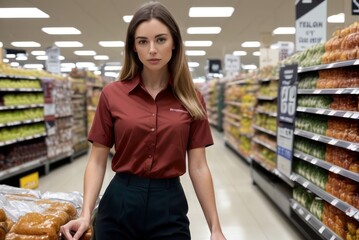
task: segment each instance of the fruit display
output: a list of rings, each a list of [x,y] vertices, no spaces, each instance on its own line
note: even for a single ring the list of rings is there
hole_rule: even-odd
[[[272,114],[270,115],[275,115],[277,112],[277,103],[275,102],[258,102],[258,104],[256,108],[257,111],[263,113]]]
[[[269,84],[262,85],[259,89],[258,92],[257,97],[266,98],[273,98],[277,97],[278,93],[278,81],[270,81]]]
[[[302,176],[317,186],[325,190],[328,179],[328,172],[325,170],[321,168],[304,161],[297,159],[298,160],[294,162],[293,171],[298,174]]]
[[[298,186],[293,189],[293,199],[295,200],[312,213],[318,220],[322,221],[324,210],[324,206],[325,202],[321,198],[317,197],[313,193],[302,187]]]
[[[326,131],[326,136],[334,138],[351,142],[359,143],[359,124],[358,120],[352,119],[338,118],[334,117],[330,117],[329,119],[328,117],[328,127]]]
[[[335,31],[332,36],[325,44],[325,52],[322,58],[322,63],[330,63],[349,60],[355,59],[359,58],[358,50],[359,40],[359,21],[353,23],[349,26],[340,30]]]
[[[279,76],[280,64],[278,64],[274,66],[271,65],[260,68],[259,72],[257,76],[258,79],[279,79]]]
[[[268,116],[270,115],[258,113],[257,115],[256,113],[255,122],[254,120],[255,125],[259,126],[260,127],[270,131],[276,133],[277,127],[277,119],[274,117]]]
[[[15,79],[17,80],[6,78],[0,78],[0,89],[40,89],[42,88],[41,83],[39,80],[40,79],[29,80],[31,79]]]
[[[54,79],[61,78],[63,77],[61,75],[53,74],[49,72],[42,70],[29,69],[19,68],[14,68],[9,65],[11,64],[4,63],[0,63],[0,74],[4,75],[22,77],[22,78],[26,77],[37,78],[50,78]]]
[[[37,135],[41,135],[46,133],[45,127],[43,123],[37,123],[33,124],[18,126],[6,128],[0,128],[0,142],[12,141],[13,140],[23,139],[29,137],[31,137]]]
[[[317,82],[319,79],[319,73],[317,72],[308,72],[310,73],[305,73],[299,76],[298,84],[298,88],[301,89],[316,89],[317,87]]]
[[[255,160],[263,162],[263,163],[271,168],[275,168],[276,166],[276,159],[277,157],[276,152],[274,152],[271,150],[261,145],[257,144],[254,143],[252,146],[252,151],[251,149],[252,155],[252,156]]]
[[[297,99],[297,106],[313,108],[316,108],[329,109],[333,100],[332,96],[330,95],[299,95]]]
[[[44,117],[44,109],[41,107],[37,108],[32,108],[20,110],[12,110],[0,111],[0,124],[7,125],[7,124],[11,125],[12,123],[28,121],[36,120],[45,118]]]
[[[282,61],[282,64],[288,65],[297,63],[300,67],[306,67],[318,65],[322,64],[322,58],[325,52],[325,47],[324,43],[320,43],[313,45],[302,52],[298,52],[287,58]]]
[[[43,104],[44,102],[44,97],[43,93],[20,93],[16,94],[10,93],[5,93],[1,94],[0,92],[0,106],[16,106],[20,105],[39,104]]]

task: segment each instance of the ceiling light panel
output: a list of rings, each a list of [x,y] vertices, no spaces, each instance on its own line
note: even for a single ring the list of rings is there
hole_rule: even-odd
[[[123,16],[123,18],[124,22],[128,23],[132,20],[133,16],[134,15],[127,15]]]
[[[80,56],[92,56],[96,55],[96,52],[91,50],[77,50],[79,51],[74,51],[74,54]]]
[[[81,31],[73,27],[45,27],[41,29],[44,32],[50,35],[77,35],[81,34]]]
[[[99,44],[100,46],[105,47],[124,47],[125,43],[122,41],[100,41]]]
[[[109,60],[109,56],[105,55],[98,55],[93,57],[95,58],[93,59],[98,60]]]
[[[208,47],[212,46],[213,42],[211,41],[185,41],[185,46],[188,47]]]
[[[247,52],[245,51],[235,51],[234,50],[233,55],[238,56],[246,56],[247,54]]]
[[[244,47],[260,47],[260,42],[256,41],[246,41],[248,42],[243,42],[241,46]]]
[[[187,50],[186,53],[187,56],[202,56],[206,55],[206,52],[203,50]]]
[[[190,27],[187,29],[187,33],[190,34],[219,34],[221,32],[221,28],[219,27]]]
[[[345,15],[344,13],[340,13],[338,14],[329,16],[327,19],[328,22],[331,23],[344,23],[345,21]]]
[[[11,45],[15,47],[41,47],[41,44],[38,43],[33,41],[15,41],[17,42],[12,42]]]
[[[61,48],[70,47],[83,47],[83,44],[81,42],[75,41],[59,41],[55,42],[55,44],[56,46]]]
[[[0,18],[49,18],[50,16],[44,12],[37,8],[0,8]]]
[[[296,29],[293,27],[279,27],[275,29],[274,29],[272,33],[274,35],[279,35],[294,34],[296,33]]]
[[[189,11],[189,17],[229,17],[233,15],[234,9],[233,7],[191,7]]]
[[[33,56],[37,56],[46,55],[46,52],[44,51],[31,51],[31,53]]]

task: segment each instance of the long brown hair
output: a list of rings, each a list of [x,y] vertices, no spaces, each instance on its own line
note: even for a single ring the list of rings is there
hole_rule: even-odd
[[[194,119],[202,119],[206,117],[205,109],[203,108],[192,80],[185,54],[183,43],[179,28],[172,15],[166,7],[157,2],[151,2],[142,6],[134,15],[128,27],[125,48],[125,57],[119,80],[128,80],[134,78],[143,69],[143,65],[134,50],[135,36],[135,32],[137,28],[141,23],[154,18],[166,25],[170,31],[175,46],[173,50],[172,57],[168,64],[168,69],[174,80],[174,91],[176,96],[182,103]]]

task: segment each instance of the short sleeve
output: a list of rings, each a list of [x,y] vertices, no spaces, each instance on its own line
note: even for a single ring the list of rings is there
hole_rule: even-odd
[[[88,141],[93,142],[91,143],[95,142],[101,144],[110,148],[113,146],[114,142],[114,126],[111,112],[109,108],[109,104],[105,94],[103,90],[100,96],[99,102],[97,108],[93,122],[88,136]]]
[[[190,127],[189,139],[187,149],[188,150],[196,148],[207,147],[214,144],[209,124],[208,119],[207,117],[204,119],[193,120]],[[205,110],[206,110],[206,108],[205,103],[203,97],[200,93],[198,93],[202,105]]]

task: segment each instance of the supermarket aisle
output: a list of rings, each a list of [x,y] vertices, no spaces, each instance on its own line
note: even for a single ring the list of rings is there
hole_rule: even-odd
[[[207,148],[207,159],[212,172],[216,192],[217,204],[222,224],[223,230],[226,235],[228,240],[246,240],[250,239],[261,240],[271,240],[275,239],[296,240],[303,239],[288,221],[264,195],[256,186],[253,186],[247,164],[225,146],[223,142],[223,136],[215,130],[212,131],[216,145]],[[65,165],[53,171],[48,175],[40,178],[40,185],[39,190],[44,191],[78,191],[82,192],[83,176],[83,172],[86,164],[86,156],[76,159],[73,163]],[[197,240],[209,240],[209,232],[202,211],[196,198],[190,181],[188,175],[182,176],[182,182],[186,192],[189,204],[189,216],[191,223],[192,239]],[[105,187],[111,179],[113,174],[108,164],[108,170],[105,177],[103,192]]]

